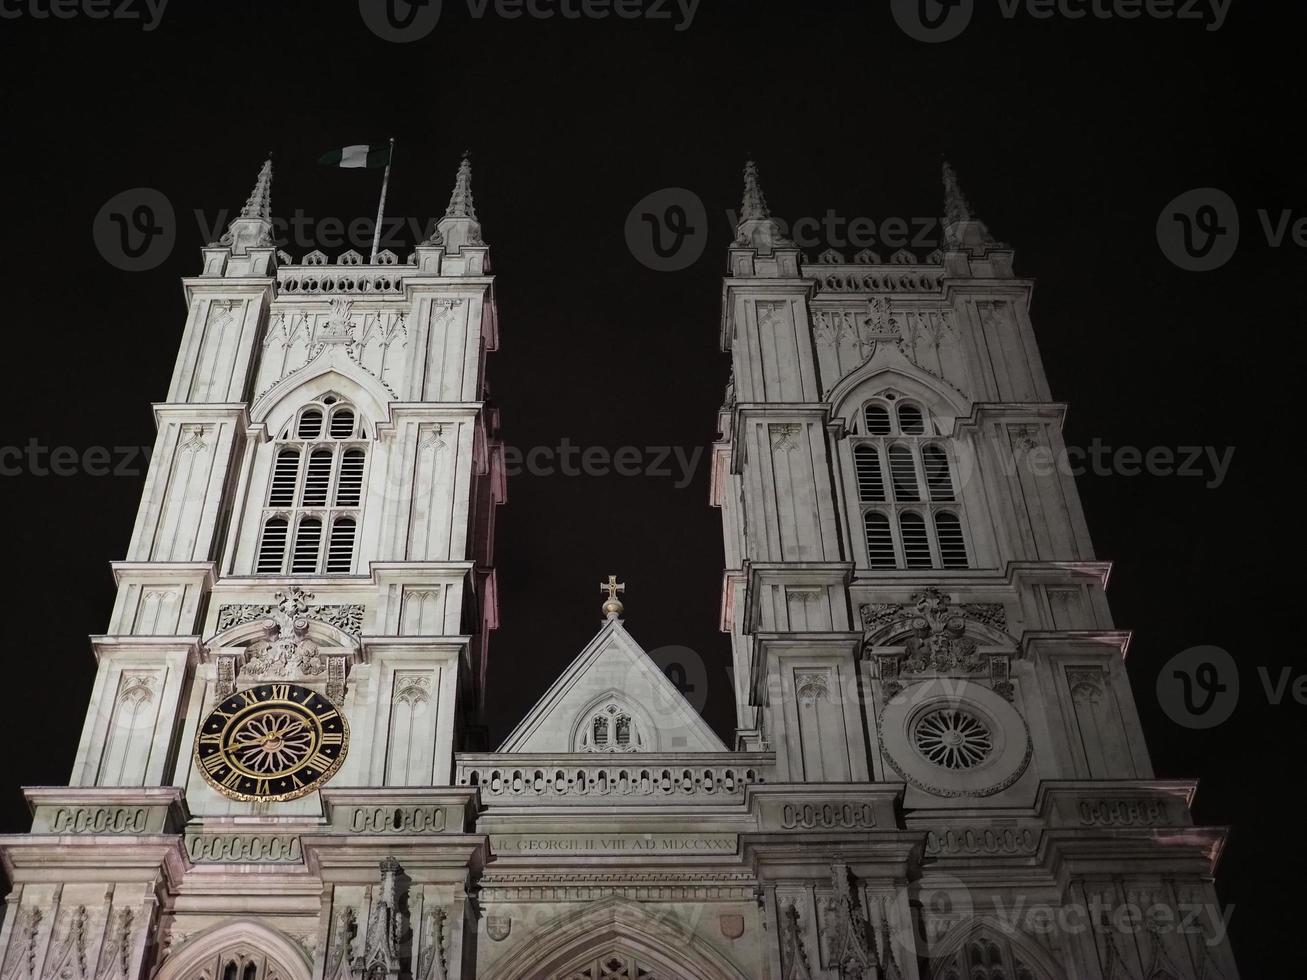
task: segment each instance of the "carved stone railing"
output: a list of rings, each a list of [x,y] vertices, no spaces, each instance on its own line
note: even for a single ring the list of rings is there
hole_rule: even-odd
[[[772,753],[669,754],[613,754],[593,753],[557,755],[512,754],[459,754],[456,758],[456,786],[479,789],[483,805],[575,805],[602,800],[605,805],[675,803],[712,804],[742,800],[747,785],[764,782],[775,761]]]
[[[360,267],[356,266],[290,266],[277,269],[278,288],[283,293],[314,295],[363,294],[372,293],[397,295],[403,292],[403,270],[393,266]]]
[[[837,266],[816,264],[802,266],[802,275],[817,281],[820,293],[926,293],[939,292],[946,273],[940,266]]]

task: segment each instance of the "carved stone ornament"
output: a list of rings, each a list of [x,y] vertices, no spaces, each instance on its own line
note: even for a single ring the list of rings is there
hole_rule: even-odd
[[[131,954],[131,935],[134,922],[133,908],[125,907],[111,913],[105,932],[97,974],[97,980],[126,980],[129,970]]]
[[[240,672],[242,677],[255,678],[309,678],[324,674],[326,667],[324,658],[320,655],[318,645],[307,636],[308,620],[279,617],[264,621],[264,637],[249,646],[250,656]]]
[[[506,915],[489,915],[487,919],[487,933],[494,942],[501,942],[510,935],[512,923],[511,917]]]
[[[220,697],[234,693],[238,681],[254,683],[271,680],[327,680],[327,697],[336,702],[344,696],[346,667],[352,651],[339,647],[322,648],[308,635],[311,623],[320,622],[357,637],[361,629],[363,610],[362,605],[314,606],[309,603],[313,595],[296,588],[275,595],[277,603],[262,605],[255,604],[225,605],[219,608],[218,631],[222,632],[251,622],[262,622],[263,634],[242,650],[238,647],[220,647],[215,650],[217,693]]]
[[[823,966],[835,971],[840,980],[847,978],[877,977],[879,968],[876,941],[865,912],[853,889],[851,875],[846,865],[839,863],[832,865],[833,896],[825,902],[826,914],[822,931]]]
[[[863,606],[864,647],[901,643],[907,650],[900,667],[903,673],[960,671],[967,673],[980,672],[989,666],[976,641],[967,634],[967,623],[973,622],[999,632],[1006,632],[1006,612],[999,603],[977,603],[953,605],[946,594],[937,589],[931,588],[914,594],[909,604],[868,604]]]
[[[45,980],[84,980],[87,975],[87,933],[88,917],[85,905],[78,905],[64,908],[58,918],[50,947],[47,952],[44,973]]]
[[[446,922],[446,912],[438,907],[431,907],[426,914],[423,935],[423,947],[418,958],[418,971],[416,980],[448,980]],[[505,926],[504,937],[509,933]]]
[[[404,915],[401,907],[402,897],[399,893],[400,865],[392,856],[380,862],[380,885],[371,910],[362,955],[355,961],[354,973],[371,979],[380,976],[397,978],[402,970],[399,955],[401,942],[404,937]]]
[[[278,612],[297,618],[304,618],[332,626],[356,638],[361,635],[364,612],[362,604],[316,605],[310,604],[315,595],[294,587],[286,593],[276,593],[278,602],[274,604],[228,604],[220,606],[216,631],[221,632],[236,626],[268,618]]]
[[[353,956],[353,948],[357,935],[357,919],[355,909],[345,906],[336,913],[331,932],[331,939],[326,958],[324,977],[328,980],[341,980],[348,976]]]
[[[9,944],[2,975],[5,980],[34,980],[35,961],[38,939],[44,914],[41,909],[34,906],[27,906],[18,913],[9,939]]]
[[[737,914],[724,914],[719,916],[719,925],[722,935],[728,939],[733,940],[740,938],[745,930],[744,916]]]
[[[802,938],[803,934],[796,907],[793,903],[787,903],[780,908],[780,946],[782,969],[782,980],[813,980]]]
[[[354,327],[352,313],[353,301],[342,297],[335,297],[330,302],[330,309],[325,323],[320,326],[314,339],[317,345],[337,343],[349,345],[354,343],[353,331]]]

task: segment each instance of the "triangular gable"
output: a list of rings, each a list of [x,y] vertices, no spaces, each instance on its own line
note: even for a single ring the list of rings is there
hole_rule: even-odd
[[[638,752],[726,752],[725,746],[686,699],[616,618],[607,622],[497,750],[504,753],[567,753],[587,750],[580,733],[596,715],[605,714],[614,720],[625,713],[632,722],[631,744],[639,743]],[[616,729],[609,731],[610,745],[616,744]]]

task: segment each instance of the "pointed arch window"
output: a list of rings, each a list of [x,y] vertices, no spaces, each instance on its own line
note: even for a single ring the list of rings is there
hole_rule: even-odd
[[[278,574],[349,574],[354,568],[364,493],[368,448],[366,427],[355,408],[336,394],[328,394],[302,408],[278,436],[275,445],[270,486],[267,493],[256,560],[256,572]]]
[[[873,569],[966,568],[970,565],[968,543],[949,444],[929,412],[920,402],[886,391],[862,407],[862,431],[854,437],[853,462],[866,545],[868,566]]]
[[[248,980],[290,980],[290,974],[268,954],[263,953],[248,941],[240,941],[214,955],[210,955],[193,964],[178,976],[178,980]]]
[[[581,726],[579,743],[576,747],[579,752],[631,752],[640,751],[644,745],[643,735],[629,710],[618,703],[604,701],[602,706],[591,713],[587,722]]]
[[[981,934],[970,939],[962,947],[946,958],[938,965],[933,974],[935,980],[1043,980],[1043,974],[1031,967],[1019,950],[1009,941],[1000,937]]]

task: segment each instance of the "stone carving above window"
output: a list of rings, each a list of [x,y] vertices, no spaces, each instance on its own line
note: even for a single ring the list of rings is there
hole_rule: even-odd
[[[226,604],[219,607],[217,631],[221,632],[236,626],[272,617],[277,612],[296,617],[324,623],[358,638],[362,633],[364,606],[360,604],[322,605],[312,605],[310,601],[316,597],[295,587],[284,593],[274,595],[278,602],[273,604]]]
[[[265,605],[245,604],[220,606],[218,622],[219,634],[218,645],[211,648],[216,664],[216,693],[220,698],[233,693],[238,684],[252,684],[270,680],[325,680],[327,697],[338,702],[343,697],[348,662],[355,652],[349,645],[329,645],[324,648],[309,635],[312,623],[324,623],[356,639],[361,630],[363,613],[362,605],[312,606],[313,594],[293,588],[276,594],[277,603]],[[221,633],[257,622],[261,624],[262,634],[249,642],[239,639],[226,641],[232,646],[222,646]]]
[[[1016,646],[1006,634],[1007,622],[1005,609],[1000,603],[967,603],[954,605],[945,593],[933,588],[914,594],[909,604],[866,604],[861,608],[864,630],[864,647],[899,645],[906,647],[901,667],[903,673],[940,672],[957,671],[974,674],[991,666],[980,650],[980,643],[968,634],[968,624],[975,624],[1000,634],[1005,646]]]

